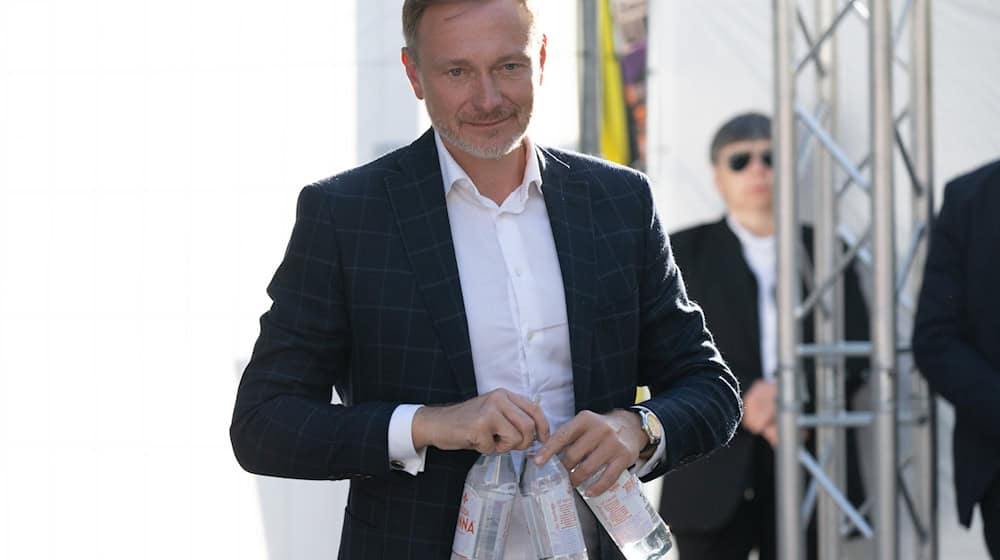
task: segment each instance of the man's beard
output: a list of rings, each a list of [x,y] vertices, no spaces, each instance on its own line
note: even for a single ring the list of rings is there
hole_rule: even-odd
[[[469,155],[482,159],[498,160],[508,155],[520,147],[528,126],[522,126],[519,118],[522,114],[516,108],[477,116],[477,118],[464,121],[469,123],[484,122],[495,122],[507,119],[514,119],[519,128],[511,137],[503,141],[492,142],[487,146],[479,145],[466,140],[456,129],[451,127],[447,119],[437,119],[433,111],[429,109],[428,113],[435,128],[444,140]]]

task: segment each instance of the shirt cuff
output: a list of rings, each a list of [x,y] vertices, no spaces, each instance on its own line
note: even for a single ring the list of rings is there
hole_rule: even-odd
[[[635,475],[640,478],[652,472],[660,463],[665,456],[666,446],[666,437],[661,434],[660,441],[652,456],[648,459],[639,458],[630,470]],[[640,406],[636,406],[632,408],[641,408],[650,413],[656,415],[652,411],[645,407]],[[661,426],[664,425],[660,421]]]
[[[412,437],[412,424],[414,413],[424,405],[403,404],[396,407],[390,419],[388,434],[388,449],[391,469],[406,472],[413,476],[423,471],[426,455],[426,447],[419,450],[414,449]]]

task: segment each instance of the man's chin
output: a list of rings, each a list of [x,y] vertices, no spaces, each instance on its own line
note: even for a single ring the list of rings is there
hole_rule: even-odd
[[[494,142],[489,144],[485,144],[469,142],[461,142],[457,144],[460,149],[468,154],[481,159],[500,160],[513,152],[521,145],[522,137],[504,142]]]

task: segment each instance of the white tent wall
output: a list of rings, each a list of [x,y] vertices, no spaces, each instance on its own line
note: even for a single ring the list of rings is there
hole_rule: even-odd
[[[696,3],[673,0],[650,0],[649,166],[661,215],[671,231],[719,216],[723,207],[712,185],[707,153],[711,135],[727,117],[746,110],[773,112],[772,3],[764,0],[716,0]],[[936,188],[939,192],[946,180],[1000,155],[1000,42],[996,37],[1000,24],[1000,3],[989,0],[935,0],[932,5],[933,80]],[[867,33],[863,23],[853,13],[845,23],[847,35],[840,35],[839,55],[854,71],[843,71],[840,83],[842,110],[838,124],[847,153],[859,159],[868,151]],[[894,86],[897,100],[906,98],[906,75],[898,71]],[[811,85],[808,70],[798,83],[806,95]],[[812,4],[804,2],[806,18]]]
[[[724,209],[713,187],[707,149],[713,133],[724,120],[739,112],[754,110],[773,113],[773,72],[772,2],[761,0],[713,0],[709,2],[684,2],[676,0],[650,0],[649,101],[649,172],[655,186],[655,198],[664,223],[670,231],[718,218]],[[996,39],[1000,23],[1000,3],[993,0],[936,0],[932,2],[934,182],[937,203],[946,180],[1000,156],[1000,42]],[[857,162],[869,152],[868,25],[854,13],[848,15],[838,36],[840,114],[837,119],[838,139],[851,159]],[[939,418],[939,511],[941,534],[941,558],[987,558],[978,524],[970,533],[959,528],[956,519],[952,479],[950,441],[952,411],[944,405]],[[855,190],[846,200],[841,212],[856,234],[868,220],[868,198]],[[798,78],[799,98],[805,108],[812,111],[815,76],[809,68]],[[908,75],[897,65],[893,85],[897,113],[910,96]],[[904,252],[909,242],[909,224],[897,223],[897,247]],[[811,214],[808,182],[800,184],[802,212],[807,219]],[[897,156],[897,189],[906,186],[906,172]],[[805,19],[812,20],[813,2],[799,2]],[[909,30],[901,37],[901,52],[908,53]],[[801,57],[807,50],[798,32],[797,51]],[[898,17],[904,1],[895,1],[893,17]],[[904,198],[897,195],[902,216],[907,216]],[[909,128],[904,120],[901,132],[906,140]]]

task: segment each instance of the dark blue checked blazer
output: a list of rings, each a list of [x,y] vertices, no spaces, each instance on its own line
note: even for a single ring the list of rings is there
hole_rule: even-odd
[[[389,469],[387,430],[393,409],[400,403],[456,403],[477,395],[463,300],[433,133],[429,131],[414,143],[368,164],[303,188],[298,200],[296,220],[286,253],[268,289],[273,305],[261,318],[261,332],[239,387],[230,434],[237,459],[248,472],[294,479],[351,479],[340,550],[341,558],[448,558],[466,473],[476,458],[476,452],[428,450],[424,471],[416,476]],[[665,424],[666,458],[649,479],[721,446],[730,439],[742,415],[736,381],[715,349],[699,308],[688,300],[665,233],[656,217],[647,178],[632,170],[577,154],[538,147],[545,199],[563,278],[568,316],[576,409],[603,412],[631,405],[638,385],[649,385],[655,397],[645,403]],[[606,534],[596,557],[618,557]],[[330,405],[334,388],[344,405]]]
[[[954,406],[956,420],[953,433],[953,473],[959,521],[968,528],[976,505],[981,502],[1000,475],[1000,292],[1000,164],[998,160],[952,180],[945,186],[943,202],[931,232],[912,338],[915,361],[931,387]]]

